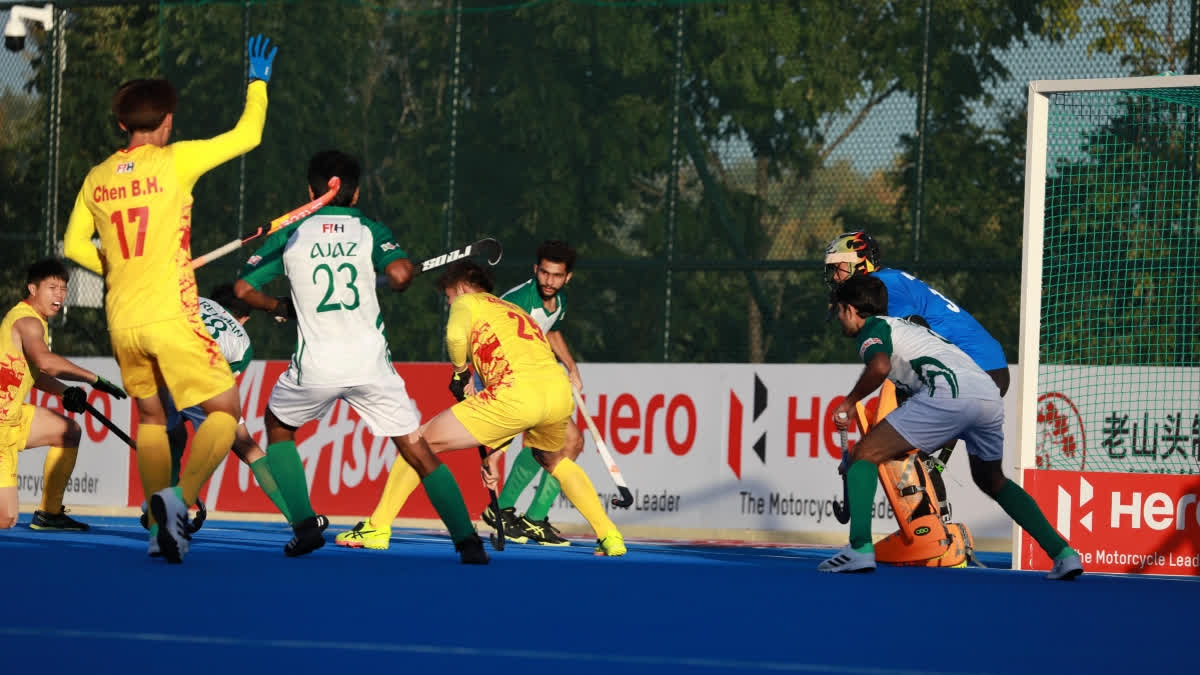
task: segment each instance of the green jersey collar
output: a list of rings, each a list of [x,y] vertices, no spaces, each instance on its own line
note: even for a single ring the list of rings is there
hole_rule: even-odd
[[[361,213],[360,209],[353,207],[331,206],[326,206],[317,211],[315,215],[342,215],[355,217],[359,217]]]

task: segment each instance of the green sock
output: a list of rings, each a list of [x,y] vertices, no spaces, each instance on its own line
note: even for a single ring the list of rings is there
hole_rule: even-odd
[[[850,546],[860,553],[874,551],[871,530],[875,493],[878,482],[878,466],[865,460],[857,460],[852,463],[847,473],[847,478],[850,509]]]
[[[1052,558],[1057,559],[1068,545],[1049,522],[1037,504],[1025,490],[1011,480],[1006,480],[1005,484],[993,498],[1014,521],[1034,538],[1042,549]]]
[[[1078,555],[1078,552],[1068,545],[1063,548],[1053,559],[1057,561],[1070,555]]]
[[[449,531],[452,541],[456,544],[476,532],[469,515],[462,495],[452,473],[445,465],[441,464],[438,468],[423,479],[422,483],[432,504]]]
[[[278,484],[271,473],[267,457],[263,456],[249,465],[257,481],[264,492],[290,523],[292,522],[289,511]]]
[[[298,523],[315,516],[309,498],[305,471],[294,441],[285,441],[270,444],[266,451],[269,468],[289,509],[289,522]]]
[[[542,468],[533,456],[530,447],[523,447],[515,459],[511,470],[506,478],[504,486],[498,498],[499,507],[503,509],[515,506],[518,497]]]
[[[529,520],[540,521],[546,518],[555,500],[562,490],[558,480],[547,471],[543,471],[542,477],[532,502],[526,511],[525,515]]]

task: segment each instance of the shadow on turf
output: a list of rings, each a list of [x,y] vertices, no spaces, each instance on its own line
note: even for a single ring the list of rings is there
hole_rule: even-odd
[[[100,546],[108,545],[105,540],[118,540],[136,542],[142,546],[148,544],[149,532],[140,528],[119,527],[91,524],[91,529],[86,532],[54,531],[39,532],[31,529],[25,522],[8,531],[0,531],[0,544],[6,541],[21,543],[44,545],[54,542]],[[249,535],[276,534],[259,529],[247,528],[228,528],[221,526],[222,536],[205,539],[203,528],[193,536],[192,545],[252,549],[281,550],[290,535],[290,528],[281,529],[275,538],[265,539],[260,536],[229,536],[231,532]],[[327,544],[332,544],[332,537],[327,537]]]

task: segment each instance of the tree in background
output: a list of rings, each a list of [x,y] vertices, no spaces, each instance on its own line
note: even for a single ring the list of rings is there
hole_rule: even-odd
[[[419,258],[488,234],[505,242],[506,256],[496,275],[502,289],[526,279],[534,246],[544,238],[567,238],[580,250],[582,266],[571,288],[585,315],[572,320],[572,342],[584,360],[651,361],[661,360],[667,290],[672,306],[669,361],[843,361],[850,358],[825,324],[819,257],[836,232],[867,226],[886,243],[890,262],[911,257],[915,145],[911,136],[883,150],[893,156],[866,170],[840,159],[869,122],[897,101],[911,101],[920,84],[922,24],[919,3],[796,1],[765,3],[702,3],[683,7],[683,105],[678,146],[684,154],[673,213],[669,195],[678,8],[555,3],[508,8],[444,5],[432,12],[364,3],[339,3],[339,21],[330,23],[326,4],[314,2],[214,3],[70,8],[59,194],[74,195],[87,168],[123,142],[108,109],[112,89],[129,78],[166,74],[182,89],[176,138],[200,138],[227,128],[241,106],[244,36],[263,31],[281,46],[263,144],[246,158],[207,175],[197,187],[193,250],[204,251],[305,201],[302,166],[313,151],[340,146],[364,161],[362,207],[394,230],[408,252]],[[1092,4],[1073,0],[980,2],[941,0],[932,3],[929,120],[921,261],[1017,260],[1024,114],[1020,102],[995,101],[993,94],[1009,77],[1004,59],[1028,40],[1141,33],[1137,21],[1100,25]],[[397,359],[441,360],[442,300],[418,279],[411,291],[382,299]],[[963,302],[1013,349],[1017,304],[982,302],[1009,293],[1016,278],[1012,266],[1001,271],[921,270]],[[37,193],[39,130],[29,130],[27,157],[0,162],[5,187],[24,181]],[[292,350],[292,332],[253,322],[250,327],[262,356],[281,358]],[[201,291],[236,274],[241,261],[235,255],[200,271]],[[68,351],[88,354],[96,331],[82,330]],[[742,271],[745,261],[777,263],[780,269]],[[1149,7],[1151,3],[1113,1],[1099,9]],[[664,285],[668,250],[676,267],[669,290]],[[6,197],[2,208],[37,209]],[[64,220],[70,207],[69,196],[57,204]],[[993,119],[971,112],[1001,109]],[[35,60],[35,79],[46,65]]]
[[[38,257],[41,241],[40,226],[44,219],[41,212],[41,198],[44,192],[44,183],[40,178],[45,172],[45,155],[41,151],[45,144],[45,130],[42,105],[38,97],[14,92],[6,88],[0,94],[0,145],[0,245],[5,249],[5,258],[14,262],[0,266],[0,298],[11,305],[25,296],[24,284],[27,265],[16,262],[33,260]]]
[[[770,199],[770,182],[789,169],[797,194],[805,194],[804,183],[868,117],[893,96],[915,96],[920,84],[923,18],[918,3],[897,4],[880,0],[854,3],[819,3],[797,2],[703,7],[697,11],[689,45],[689,64],[694,69],[688,93],[689,106],[699,117],[702,133],[710,147],[744,141],[754,158],[756,210],[745,215],[747,229],[754,228],[752,258],[819,257],[824,244],[839,231],[834,220],[808,222],[804,233],[784,226],[788,221]],[[957,115],[987,98],[988,87],[1009,76],[999,57],[1002,51],[1049,30],[1046,16],[1070,10],[1070,2],[932,2],[930,105],[934,118]],[[747,302],[750,362],[771,358],[771,342],[761,326],[783,318],[782,304],[764,308],[752,299]],[[899,213],[891,223],[875,221],[878,236],[897,239],[911,224]],[[787,274],[763,275],[777,298],[806,291],[790,286]],[[978,133],[978,129],[947,125],[941,133]],[[819,285],[816,268],[805,282]],[[870,209],[849,207],[846,212],[862,214]],[[720,161],[720,152],[707,155]],[[960,170],[948,164],[947,173]]]

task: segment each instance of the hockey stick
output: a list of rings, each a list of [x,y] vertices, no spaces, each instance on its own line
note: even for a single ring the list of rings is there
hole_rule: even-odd
[[[89,403],[84,400],[83,405],[85,409],[91,416],[99,421],[132,449],[136,452],[137,448],[136,442],[104,415]]]
[[[493,489],[489,488],[490,507],[495,517],[496,521],[495,532],[489,535],[493,550],[499,551],[503,551],[505,546],[505,537],[503,517],[498,502],[498,497],[497,492]],[[486,463],[489,455],[487,447],[483,445],[478,445],[478,451],[482,462]]]
[[[193,269],[198,269],[206,264],[240,248],[247,243],[261,236],[271,234],[314,213],[329,203],[337,194],[341,184],[340,178],[335,176],[328,181],[329,190],[312,201],[272,220],[266,228],[261,227],[249,234],[231,241],[197,258],[193,259],[191,265]]]
[[[496,519],[496,532],[491,533],[489,537],[493,550],[500,551],[504,550],[505,542],[505,537],[502,516],[498,502],[498,497],[497,493],[494,489],[488,488],[490,505]],[[487,447],[483,445],[479,445],[478,450],[481,460],[486,465],[488,454]],[[465,396],[455,396],[456,400],[460,401],[464,400]]]
[[[500,262],[503,252],[501,244],[495,239],[489,237],[477,241],[473,243],[424,260],[414,260],[414,274],[419,274],[436,269],[461,259],[477,255],[486,256],[488,265],[494,266]]]
[[[835,517],[839,523],[844,524],[848,523],[850,519],[849,504],[849,490],[847,481],[847,477],[849,462],[849,455],[847,434],[847,430],[841,429],[839,432],[839,439],[842,453],[842,457],[839,466],[838,471],[841,477],[843,490],[843,497],[841,502],[834,500],[832,506]]]
[[[634,502],[633,496],[611,455],[604,440],[596,428],[586,407],[579,391],[572,386],[573,394],[577,405],[582,413],[586,424],[592,435],[598,449],[611,477],[620,493],[620,497],[611,499],[612,506],[628,509]]]

